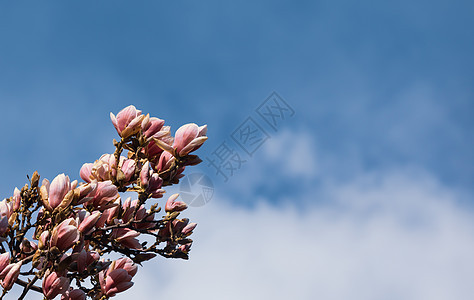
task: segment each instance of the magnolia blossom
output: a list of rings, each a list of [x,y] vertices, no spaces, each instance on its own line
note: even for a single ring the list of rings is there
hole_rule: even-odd
[[[70,204],[73,198],[73,191],[77,185],[77,181],[70,182],[69,176],[66,176],[65,174],[61,174],[56,176],[51,183],[46,179],[44,179],[40,190],[42,199],[44,205],[48,210],[52,210],[61,205],[66,206]]]
[[[117,293],[122,292],[128,289],[133,286],[133,282],[131,282],[132,276],[130,276],[126,270],[122,269],[116,269],[110,272],[107,272],[106,276],[99,274],[99,277],[101,281],[101,289],[104,294],[108,297],[113,297]]]
[[[133,277],[137,271],[137,266],[128,258],[122,258],[115,261],[109,266],[108,270],[99,273],[99,280],[102,292],[105,296],[109,297],[113,297],[116,293],[124,291],[130,288],[134,284],[131,281]]]
[[[10,261],[10,254],[9,252],[5,252],[5,253],[0,254],[0,273],[9,265]]]
[[[112,237],[118,242],[124,246],[131,249],[142,249],[141,244],[140,244],[138,239],[136,239],[140,234],[140,233],[134,230],[127,228],[120,228],[116,229],[113,229],[112,233]]]
[[[148,143],[146,147],[142,151],[148,159],[148,160],[154,164],[158,163],[161,154],[165,149],[172,150],[172,145],[175,139],[171,135],[171,130],[170,126],[163,126],[160,131],[156,133],[150,138]]]
[[[163,180],[159,177],[158,173],[155,173],[153,169],[150,167],[150,163],[146,162],[143,166],[140,172],[140,182],[142,187],[149,193],[150,193],[152,198],[159,198],[163,196],[164,190],[161,189],[162,184]]]
[[[42,250],[43,250],[47,247],[47,243],[50,235],[50,232],[48,231],[43,231],[40,235],[39,239],[38,240],[38,248]]]
[[[21,203],[21,193],[19,189],[17,188],[14,189],[13,201],[14,205],[13,206],[13,210],[17,212],[20,207]]]
[[[138,267],[131,259],[127,257],[124,257],[116,260],[110,265],[108,270],[109,272],[116,269],[122,269],[126,270],[129,275],[133,277],[137,273],[138,269]]]
[[[88,196],[91,200],[86,203],[87,205],[91,205],[96,208],[103,210],[109,208],[113,206],[115,201],[119,196],[117,187],[110,181],[103,181],[97,183],[97,188],[92,192]]]
[[[141,114],[141,110],[137,110],[134,105],[130,105],[119,112],[116,117],[113,113],[110,113],[110,117],[114,126],[119,134],[122,138],[126,138],[136,133],[140,130],[142,121],[144,120],[145,116]]]
[[[6,290],[10,290],[17,279],[19,275],[22,263],[21,261],[16,263],[10,264],[4,268],[2,272],[0,274],[0,279],[2,279],[1,286]]]
[[[160,132],[163,126],[165,121],[155,117],[149,117],[149,115],[146,115],[146,116],[142,122],[141,126],[142,130],[142,132],[147,139],[149,139],[152,137],[158,138],[162,136],[161,135]]]
[[[100,158],[93,163],[88,163],[84,164],[81,168],[80,173],[81,178],[87,182],[91,182],[93,180],[104,181],[114,179],[117,173],[116,168],[116,160],[114,155],[110,154],[103,154]],[[123,163],[126,157],[120,157],[120,162],[118,163]]]
[[[76,221],[72,218],[68,218],[62,222],[53,229],[50,242],[51,247],[57,246],[61,250],[65,250],[71,247],[75,243],[79,240],[80,234],[79,230],[78,230]]]
[[[158,163],[155,167],[158,173],[159,172],[160,172],[168,170],[176,160],[174,156],[169,152],[165,151],[160,156]]]
[[[91,214],[90,213],[85,211],[81,211],[78,215],[82,216],[82,220],[80,220],[78,230],[83,233],[85,234],[89,234],[101,216],[101,212],[100,211],[96,211]]]
[[[57,295],[66,293],[68,291],[70,283],[69,278],[61,276],[56,272],[52,272],[52,273],[48,270],[45,275],[45,280],[44,278],[42,286],[43,290],[43,293],[47,299],[54,299]]]
[[[207,139],[205,135],[207,131],[207,125],[199,126],[193,123],[192,123],[181,126],[178,130],[175,135],[175,139],[173,145],[177,152],[179,156],[184,156],[198,149]]]
[[[174,194],[170,196],[166,203],[165,207],[165,211],[168,212],[182,211],[186,209],[187,209],[187,204],[181,201],[176,201],[177,197],[178,199],[179,194]]]
[[[114,224],[114,221],[119,215],[121,203],[121,199],[119,198],[114,202],[114,206],[103,211],[101,216],[98,220],[96,224],[96,227],[103,227],[105,224],[110,225]]]
[[[10,202],[6,199],[4,199],[4,200],[0,202],[0,235],[4,235],[8,230],[9,220],[13,212],[13,210],[12,203]]]
[[[192,243],[186,243],[188,244],[184,244],[179,247],[178,250],[182,252],[187,254],[189,252],[192,245]]]

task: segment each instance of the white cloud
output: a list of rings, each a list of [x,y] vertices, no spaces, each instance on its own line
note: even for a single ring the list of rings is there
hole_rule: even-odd
[[[264,143],[261,156],[260,154],[258,157],[264,158],[264,162],[279,163],[282,170],[286,171],[288,175],[302,177],[311,177],[317,174],[317,163],[316,159],[317,153],[317,149],[312,136],[307,131],[298,131],[292,132],[287,129],[280,132]]]
[[[444,188],[426,175],[405,171],[382,174],[368,174],[346,184],[327,184],[325,194],[332,200],[330,204],[313,205],[302,210],[296,208],[297,202],[279,208],[261,203],[253,211],[231,206],[218,196],[205,207],[191,211],[193,220],[200,222],[195,234],[195,244],[189,261],[176,261],[157,259],[140,270],[133,289],[117,299],[128,299],[132,296],[143,299],[182,297],[188,296],[194,299],[336,299],[469,299],[474,293],[474,214],[456,203],[460,196],[454,191]]]

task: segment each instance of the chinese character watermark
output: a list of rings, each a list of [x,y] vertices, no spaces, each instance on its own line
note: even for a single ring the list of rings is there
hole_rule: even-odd
[[[226,183],[254,154],[271,136],[264,128],[265,124],[276,132],[283,121],[294,116],[295,112],[282,97],[274,91],[268,98],[255,109],[256,114],[248,116],[230,135],[230,139],[222,141],[209,155],[205,157],[206,166],[211,169],[212,174],[222,178]],[[184,201],[191,206],[202,206],[210,201],[214,193],[214,186],[211,179],[206,175],[202,173],[195,173],[182,178],[180,184],[180,193]]]
[[[287,118],[294,116],[295,112],[283,99],[282,97],[275,92],[273,92],[256,110],[260,117],[266,121],[269,126],[273,128],[276,132],[278,126],[281,121]]]

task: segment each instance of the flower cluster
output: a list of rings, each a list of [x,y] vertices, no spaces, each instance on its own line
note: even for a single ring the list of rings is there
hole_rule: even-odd
[[[171,195],[164,204],[164,212],[158,205],[165,192],[164,187],[178,183],[186,167],[201,163],[199,157],[193,154],[207,139],[205,125],[188,124],[179,128],[173,137],[169,126],[164,125],[164,120],[143,114],[133,106],[128,106],[116,115],[110,114],[112,122],[120,137],[119,141],[114,140],[115,151],[110,154],[105,154],[93,163],[85,163],[80,170],[80,177],[83,182],[73,181],[65,174],[58,175],[51,181],[44,179],[40,182],[40,177],[36,171],[22,189],[15,188],[13,196],[0,202],[0,283],[3,288],[2,299],[15,283],[24,287],[19,299],[24,299],[29,290],[42,293],[46,299],[53,299],[59,296],[63,299],[107,299],[130,288],[133,284],[132,279],[138,271],[138,265],[158,255],[168,258],[178,258],[187,259],[193,241],[189,237],[197,225],[186,218],[178,219],[180,213],[187,208],[186,204],[178,199],[178,194]],[[136,200],[129,197],[124,200],[121,195],[125,192],[136,193]],[[111,260],[106,257],[111,254],[120,255],[119,259]],[[36,284],[39,279],[43,284]]]

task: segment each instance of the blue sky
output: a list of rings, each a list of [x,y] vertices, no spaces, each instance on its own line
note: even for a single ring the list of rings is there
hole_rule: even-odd
[[[184,123],[208,124],[209,139],[200,151],[202,157],[209,156],[224,140],[233,145],[230,134],[249,116],[257,118],[254,110],[275,90],[294,109],[295,115],[281,123],[276,131],[262,124],[271,137],[226,184],[205,165],[196,168],[212,177],[217,192],[210,204],[194,211],[196,222],[204,223],[200,238],[205,240],[195,252],[202,253],[220,241],[219,232],[212,236],[213,218],[220,223],[219,210],[230,220],[252,224],[265,217],[276,223],[288,210],[305,208],[307,215],[291,218],[289,229],[299,233],[308,224],[333,230],[347,228],[339,237],[346,242],[361,236],[372,245],[385,244],[378,235],[371,235],[372,218],[383,223],[393,219],[394,227],[381,227],[406,247],[418,243],[409,237],[415,219],[428,219],[417,238],[431,240],[426,244],[434,246],[450,241],[455,244],[463,239],[467,250],[474,245],[471,234],[474,168],[474,59],[474,3],[466,1],[179,1],[171,3],[149,1],[13,2],[0,3],[0,98],[3,110],[1,121],[4,147],[0,147],[0,190],[2,197],[9,197],[15,186],[23,186],[27,175],[36,170],[50,179],[62,171],[77,179],[80,166],[112,150],[111,139],[117,137],[107,115],[131,104],[165,120],[175,130]],[[387,291],[400,291],[405,299],[419,299],[433,291],[421,284],[411,295],[403,284],[388,285],[376,295],[361,289],[359,299],[391,299]],[[301,298],[344,299],[344,295],[315,288],[302,288]],[[472,290],[461,284],[469,274],[456,276],[459,285],[447,285],[438,295],[457,289],[460,300]],[[467,234],[458,238],[443,234],[444,220],[461,219],[451,227]],[[326,243],[328,249],[344,245],[309,232],[311,244]],[[369,264],[377,275],[379,264],[373,263],[362,250],[358,256],[362,269]],[[473,257],[448,249],[439,257],[463,256],[465,265],[473,265]],[[427,248],[407,251],[416,263],[420,261],[416,255],[427,252]],[[191,270],[209,257],[196,254]],[[465,274],[447,262],[436,270],[456,269],[456,274]],[[234,235],[245,240],[246,225]],[[349,278],[353,271],[341,268],[342,278]],[[375,252],[387,259],[385,249],[375,247]],[[330,215],[341,221],[323,222]],[[240,265],[251,264],[245,255]],[[335,253],[328,261],[341,261]],[[185,265],[178,263],[182,272],[189,272]],[[395,209],[387,204],[393,200],[398,203]],[[429,273],[424,264],[418,268]],[[315,269],[322,266],[312,260]],[[439,282],[451,281],[441,276]],[[356,226],[361,232],[351,232]]]

